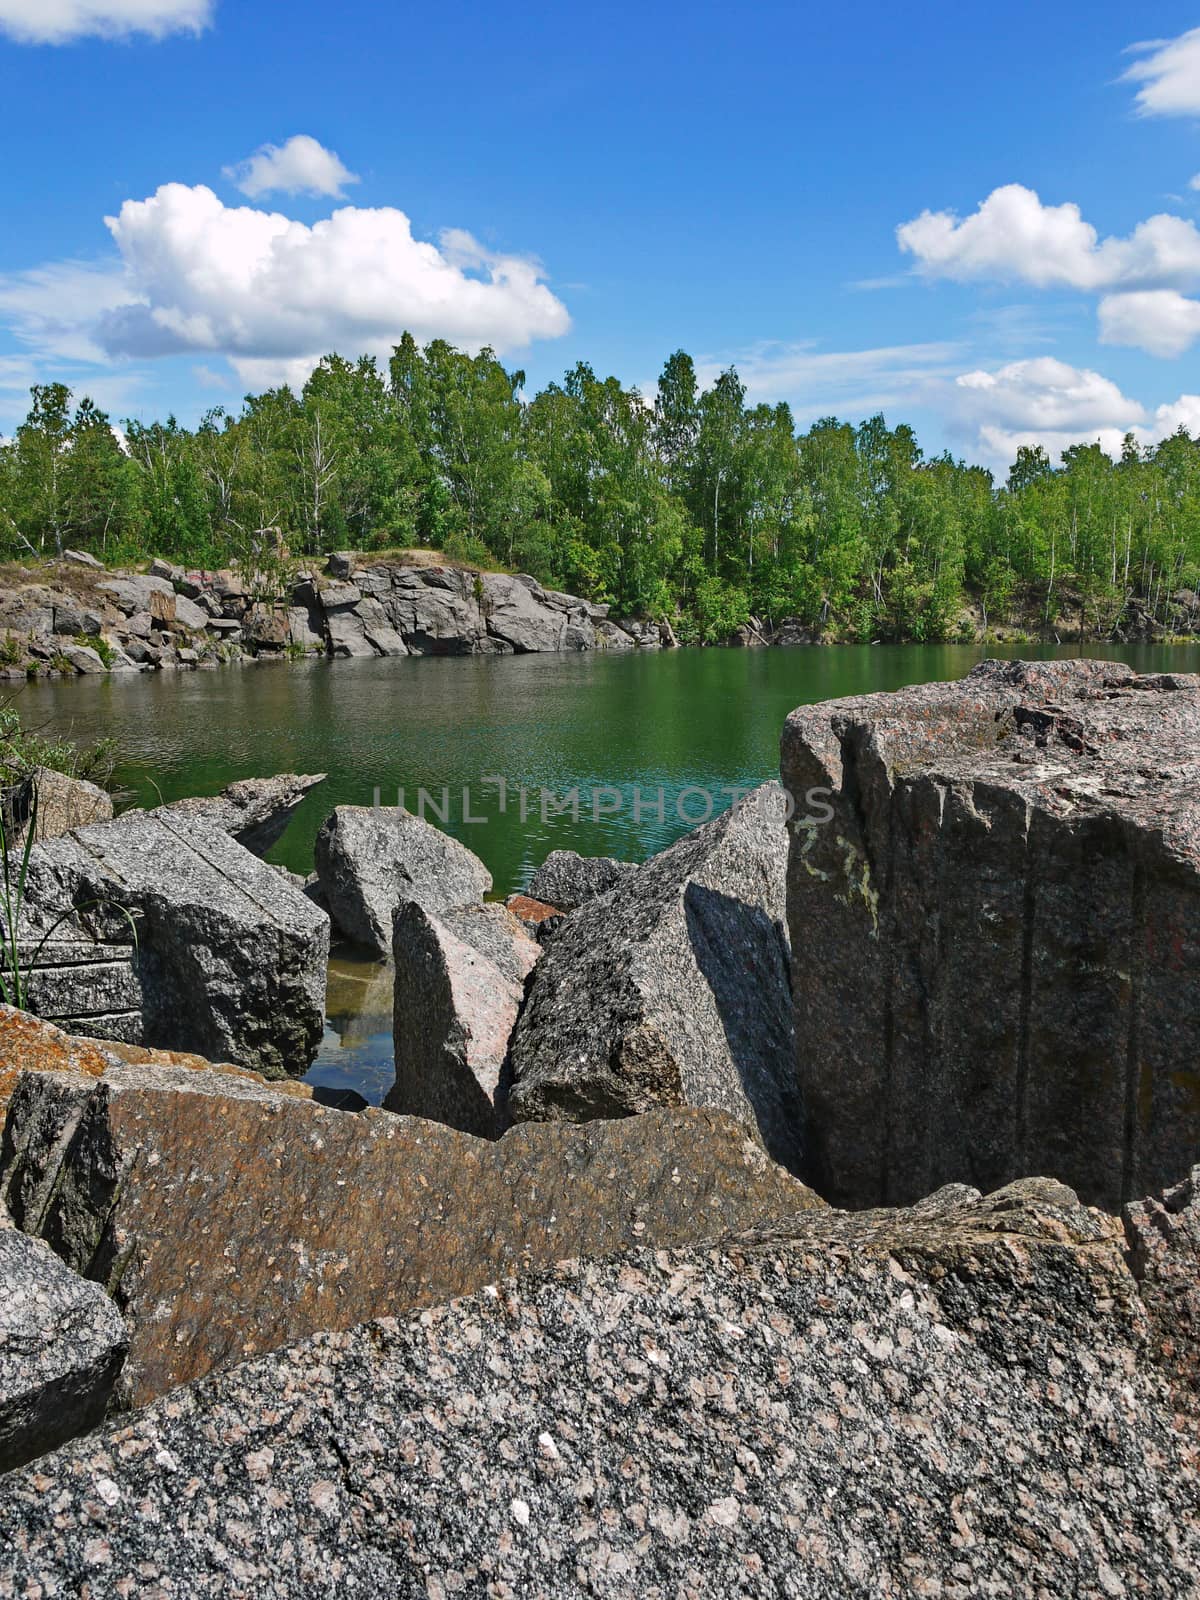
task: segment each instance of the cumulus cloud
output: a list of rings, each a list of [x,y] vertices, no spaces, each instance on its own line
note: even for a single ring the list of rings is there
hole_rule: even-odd
[[[422,340],[441,336],[470,351],[490,345],[502,353],[568,331],[569,312],[547,285],[536,260],[487,249],[463,230],[447,230],[436,243],[415,239],[407,215],[393,208],[342,208],[311,227],[262,208],[226,206],[209,188],[169,184],[144,201],[127,201],[107,223],[120,255],[103,264],[63,262],[0,278],[0,314],[16,337],[39,355],[95,362],[185,354],[227,356],[241,379],[259,385],[303,381],[321,356],[333,350],[385,355],[406,329]]]
[[[1045,205],[1035,191],[1017,184],[996,188],[969,218],[961,218],[951,211],[927,211],[896,229],[899,247],[914,257],[919,275],[956,281],[1024,282],[1038,288],[1063,288],[1105,296],[1099,311],[1102,337],[1109,342],[1134,345],[1156,355],[1179,355],[1200,333],[1200,301],[1188,300],[1183,292],[1200,287],[1200,232],[1190,220],[1160,213],[1139,224],[1128,237],[1101,237],[1075,204]]]
[[[1081,430],[1084,434],[1105,426],[1123,426],[1142,417],[1141,405],[1124,397],[1118,386],[1095,371],[1077,368],[1051,357],[1041,357],[1008,364],[995,372],[979,370],[960,375],[955,382],[967,406],[993,423],[1051,430]]]
[[[200,33],[212,20],[214,0],[0,0],[0,32],[23,44],[64,44],[83,37],[119,38],[141,33],[157,39],[178,32]]]
[[[1200,301],[1190,299],[1174,290],[1162,289],[1110,295],[1101,300],[1099,307],[1100,336],[1103,342],[1137,347],[1160,357],[1175,357],[1184,353],[1200,335]]]
[[[1164,213],[1140,223],[1129,237],[1101,239],[1075,204],[1045,205],[1035,191],[1014,183],[994,190],[970,217],[961,219],[952,211],[927,211],[896,229],[901,250],[914,255],[920,274],[960,281],[996,280],[1025,282],[1035,286],[1094,291],[1124,287],[1187,287],[1200,281],[1200,233],[1192,222]]]
[[[231,359],[239,374],[260,381],[294,379],[330,350],[385,352],[406,328],[422,339],[439,336],[471,350],[489,344],[503,351],[567,332],[569,313],[543,281],[539,265],[525,257],[491,252],[461,230],[446,230],[437,244],[414,239],[407,215],[393,208],[342,208],[312,227],[261,209],[225,206],[208,187],[168,184],[144,201],[127,201],[108,222],[133,293],[99,320],[96,336],[110,354],[143,357],[185,352],[221,352]]]
[[[1155,40],[1133,46],[1131,53],[1140,57],[1125,71],[1124,79],[1141,85],[1136,96],[1136,104],[1141,115],[1188,116],[1200,113],[1200,28],[1190,30],[1171,40]]]
[[[1098,443],[1113,458],[1118,458],[1128,433],[1144,446],[1159,442],[1185,426],[1190,432],[1200,428],[1200,397],[1185,395],[1148,415],[1145,407],[1100,373],[1046,357],[1012,363],[995,371],[979,370],[961,374],[939,401],[953,430],[984,463],[1003,476],[1022,446],[1042,446],[1054,461],[1073,445]]]
[[[274,192],[341,198],[346,186],[361,181],[342,162],[336,153],[326,148],[310,135],[295,135],[280,146],[265,144],[245,161],[223,168],[223,174],[245,195],[253,199]]]

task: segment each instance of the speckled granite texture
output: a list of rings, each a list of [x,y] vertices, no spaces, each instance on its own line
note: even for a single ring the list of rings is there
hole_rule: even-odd
[[[265,1082],[260,1075],[227,1063],[215,1063],[192,1053],[156,1049],[113,1040],[100,1041],[71,1035],[57,1026],[8,1005],[0,1004],[0,1126],[12,1093],[22,1072],[60,1072],[98,1078],[121,1064],[185,1068]],[[273,1091],[300,1099],[312,1099],[310,1086],[293,1080],[276,1080]]]
[[[0,1473],[21,1465],[102,1421],[125,1352],[126,1340],[121,1317],[105,1292],[70,1271],[43,1242],[28,1238],[10,1227],[0,1229]]]
[[[136,922],[143,1019],[139,1043],[233,1061],[271,1077],[302,1076],[315,1055],[322,1034],[330,922],[301,891],[205,817],[165,808],[150,813],[130,812],[110,822],[89,825],[37,846],[31,854],[22,910],[34,938],[74,907],[80,908],[60,932],[75,937],[74,924],[104,942],[131,940],[130,917]]]
[[[984,662],[964,679],[800,708],[787,720],[782,741],[782,778],[796,799],[788,882],[798,1063],[807,1120],[808,1179],[836,1205],[905,1204],[951,1180],[990,1188],[1030,1171],[1053,1174],[1110,1211],[1180,1180],[1200,1152],[1200,677],[1138,676],[1120,662]],[[833,820],[804,801],[813,788],[826,790]]]
[[[395,1081],[383,1104],[391,1111],[430,1118],[482,1137],[498,1137],[506,1124],[499,1098],[511,1033],[524,1000],[526,981],[542,950],[513,913],[496,903],[469,905],[434,913],[412,900],[396,907],[393,937],[393,1025]]]
[[[678,1245],[727,1229],[777,1220],[821,1201],[769,1159],[734,1118],[689,1108],[589,1126],[529,1125],[490,1143],[433,1122],[373,1110],[353,1115],[279,1093],[275,1085],[179,1068],[115,1067],[98,1080],[63,1073],[22,1076],[11,1101],[0,1162],[0,1184],[17,1225],[48,1240],[69,1264],[114,1292],[130,1331],[130,1353],[121,1380],[123,1398],[139,1404],[178,1384],[316,1331],[342,1329],[382,1314],[401,1314],[476,1290],[506,1274],[577,1255],[598,1256],[642,1245]]]
[[[787,843],[782,792],[771,783],[622,877],[613,889],[574,910],[555,934],[529,982],[527,1001],[511,1038],[509,1110],[513,1122],[624,1116],[664,1105],[708,1106],[731,1112],[756,1130],[769,1154],[792,1171],[802,1171],[803,1138],[795,1069],[785,916]]]
[[[1161,1363],[1174,1374],[1174,1387],[1182,1410],[1200,1419],[1200,1165],[1194,1167],[1187,1178],[1161,1195],[1126,1207],[1125,1220],[1132,1265],[1139,1280],[1141,1297],[1149,1313]]]
[[[1033,1184],[983,1202],[957,1190],[906,1215],[818,1215],[722,1247],[562,1266],[401,1322],[316,1338],[166,1397],[131,1421],[75,1444],[0,1483],[0,1595],[267,1599],[321,1596],[517,1599],[589,1596],[722,1600],[739,1595],[824,1600],[1134,1597],[1175,1600],[1196,1596],[1200,1532],[1190,1438],[1172,1427],[1166,1379],[1152,1364],[1144,1319],[1113,1223],[1080,1211],[1059,1186]]]

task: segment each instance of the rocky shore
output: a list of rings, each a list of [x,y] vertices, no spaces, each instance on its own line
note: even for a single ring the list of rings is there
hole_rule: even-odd
[[[69,803],[33,849],[20,939],[54,929],[37,963],[41,1017],[0,1009],[0,1595],[672,1596],[1195,1596],[1200,1578],[1200,950],[1200,678],[1138,675],[1111,663],[984,663],[963,681],[801,708],[787,722],[777,783],[640,865],[556,854],[503,906],[472,853],[405,811],[333,806],[306,882],[260,859],[318,775],[241,783],[223,795],[79,824]],[[393,960],[396,1081],[384,1109],[341,1110],[301,1083],[321,1015],[330,935],[353,938]]]
[[[0,587],[0,674],[15,677],[203,667],[247,659],[354,658],[652,649],[676,643],[669,625],[610,616],[610,607],[544,588],[532,578],[439,564],[424,551],[405,559],[335,554],[319,569],[243,577],[231,570],[203,573],[156,560],[145,573],[110,572],[81,554],[23,572]]]

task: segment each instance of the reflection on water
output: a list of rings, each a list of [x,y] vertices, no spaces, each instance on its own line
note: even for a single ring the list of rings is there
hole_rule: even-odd
[[[1200,646],[989,649],[939,645],[611,653],[261,664],[197,673],[123,674],[26,685],[13,698],[29,724],[94,738],[113,736],[121,757],[116,777],[142,804],[216,792],[237,778],[294,771],[329,775],[306,799],[270,858],[304,875],[311,871],[314,836],[324,817],[338,804],[370,804],[376,787],[387,802],[400,790],[451,791],[447,828],[486,862],[499,896],[526,886],[533,871],[554,847],[641,861],[686,831],[674,804],[683,789],[754,785],[777,773],[779,732],[787,712],[800,704],[961,676],[986,653],[1060,658],[1084,654],[1126,660],[1141,671],[1200,671]],[[387,971],[346,955],[332,967],[328,1027],[315,1072],[327,1087],[353,1087],[377,1102],[393,1081]],[[489,773],[560,795],[578,785],[585,797],[582,815],[502,812],[477,787]],[[618,788],[627,801],[614,815],[592,816],[587,795],[598,788]],[[652,805],[638,814],[628,801],[635,785],[644,795],[666,790],[663,816]],[[479,824],[465,814],[460,797],[468,784],[487,820]]]
[[[325,1030],[318,1055],[304,1081],[315,1087],[355,1090],[373,1104],[379,1104],[394,1082],[392,1023],[393,979],[391,965],[339,950],[331,958],[329,967]]]

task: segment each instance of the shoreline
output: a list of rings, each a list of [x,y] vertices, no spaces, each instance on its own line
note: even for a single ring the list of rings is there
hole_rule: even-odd
[[[842,639],[837,628],[812,629],[793,616],[773,624],[752,619],[721,641],[690,640],[681,618],[644,619],[612,616],[612,607],[545,587],[531,576],[464,567],[420,551],[377,557],[344,551],[329,557],[321,573],[299,567],[285,574],[191,571],[156,559],[146,572],[110,570],[79,554],[0,576],[0,680],[15,681],[203,669],[241,662],[650,652],[679,649],[758,649],[878,646],[1064,649],[1195,643],[1191,613],[1179,615],[1179,631],[1164,631],[1131,599],[1124,614],[1133,620],[1127,629],[1086,630],[1077,618],[1057,617],[1052,625],[987,625],[979,606],[966,606],[953,636],[943,640]]]

